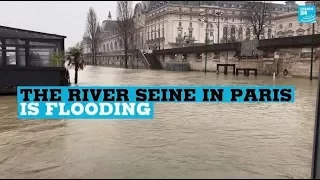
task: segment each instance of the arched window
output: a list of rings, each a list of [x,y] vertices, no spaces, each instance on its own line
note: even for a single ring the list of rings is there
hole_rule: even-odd
[[[118,47],[117,48],[118,44],[116,40],[114,46],[115,51]]]
[[[265,32],[263,28],[260,33],[260,39],[265,39]]]
[[[189,32],[189,38],[192,38],[193,37],[192,33],[193,33],[191,29]]]
[[[110,46],[110,51],[113,51],[113,43],[111,41]]]
[[[223,29],[223,38],[225,42],[227,38],[227,33],[228,29],[229,28],[225,27]]]
[[[243,31],[242,27],[240,27],[238,33],[239,40],[242,41],[243,37]]]
[[[272,30],[270,29],[268,29],[268,36],[267,34],[269,40],[270,39],[272,38]]]
[[[246,31],[246,40],[250,40],[250,28],[247,28]]]
[[[109,47],[109,43],[107,43],[107,51],[110,51]]]
[[[103,44],[103,52],[106,52],[106,46],[107,45]]]
[[[231,36],[235,36],[235,27],[233,25],[231,28]]]

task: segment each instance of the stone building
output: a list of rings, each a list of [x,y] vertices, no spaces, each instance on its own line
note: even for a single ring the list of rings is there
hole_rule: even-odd
[[[119,41],[120,41],[119,37],[117,35],[117,31],[116,29],[117,25],[117,21],[113,20],[112,19],[111,13],[109,11],[109,14],[108,19],[103,21],[101,25],[101,42],[99,46],[99,52],[109,52],[120,51],[121,49],[119,45]],[[84,44],[86,45],[84,49],[85,51],[85,53],[90,53],[90,45],[88,44]]]
[[[275,24],[276,26],[275,30],[276,38],[287,37],[294,36],[311,35],[312,33],[312,24],[301,24],[299,23],[297,18],[298,16],[297,12],[294,12],[286,14],[277,16],[276,18],[275,16]],[[318,23],[315,23],[315,34],[319,34],[320,27]],[[320,12],[318,12],[317,14],[319,17]]]
[[[118,24],[117,20],[113,20],[110,11],[109,12],[108,19],[102,22],[100,31],[101,33],[101,40],[99,44],[97,59],[98,64],[101,65],[108,65],[123,66],[125,58],[124,57],[124,51],[123,42],[119,35],[117,28]],[[83,47],[85,56],[84,56],[86,61],[90,64],[91,55],[90,44],[83,43]],[[132,53],[129,53],[128,59],[128,63],[129,65],[133,63],[133,57]],[[85,36],[84,39],[85,41]]]
[[[147,50],[169,49],[178,47],[182,47],[208,44],[212,44],[232,42],[247,40],[251,40],[255,38],[252,28],[246,26],[241,14],[245,11],[245,6],[247,1],[157,1],[142,1],[141,3],[137,3],[134,8],[135,35],[133,45],[134,49]],[[121,41],[116,30],[117,22],[113,20],[110,13],[108,19],[103,22],[101,28],[103,36],[99,49],[101,56],[107,56],[116,61],[121,61],[124,55]],[[292,15],[293,21],[297,21],[294,17],[294,12],[297,12],[297,4],[293,1],[286,1],[286,4],[272,4],[273,13],[276,17],[275,21],[265,26],[264,32],[261,35],[260,39],[268,39],[276,37],[281,37],[282,30],[278,31],[279,27],[278,23],[283,22],[288,22],[288,18]],[[89,48],[85,48],[87,53],[91,52]],[[290,36],[291,31],[287,32]]]
[[[252,39],[254,38],[253,29],[246,26],[241,16],[245,8],[246,1],[231,1],[227,2],[223,1],[141,1],[143,2],[136,5],[136,14],[143,14],[145,17],[145,32],[146,48],[151,49],[168,49],[178,47],[205,44],[206,35],[208,44],[232,42]],[[281,4],[273,4],[273,14],[278,15],[285,14],[291,12],[297,11],[297,4],[293,1],[287,1],[285,5]],[[270,38],[276,34],[273,34],[276,27],[272,24],[267,26],[262,38]]]
[[[208,40],[208,44],[229,42],[246,40],[254,38],[253,30],[246,26],[243,19],[241,19],[241,15],[245,9],[244,8],[247,1],[162,1],[142,1],[141,3],[137,3],[134,8],[134,18],[136,29],[135,44],[134,46],[140,49],[167,49],[177,47],[205,44],[206,34]],[[121,50],[119,39],[117,33],[114,29],[116,25],[116,21],[111,18],[110,12],[107,20],[103,21],[102,25],[103,39],[99,52],[111,52]],[[297,11],[297,4],[293,1],[287,1],[285,5],[281,4],[273,4],[274,15],[280,15]],[[270,38],[275,37],[276,27],[274,24],[269,24],[261,38]],[[208,24],[205,22],[202,20],[207,20]]]

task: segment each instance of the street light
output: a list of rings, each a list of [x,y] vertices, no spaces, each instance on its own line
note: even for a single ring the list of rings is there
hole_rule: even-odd
[[[218,17],[218,45],[220,42],[220,34],[219,36],[220,30],[220,22],[221,12],[216,12],[216,14]]]
[[[313,78],[312,75],[313,77],[313,59],[314,43],[314,39],[315,27],[315,23],[313,23],[312,26],[312,30],[311,45],[311,57],[310,62],[311,60],[310,65],[310,80],[314,79]],[[314,5],[316,5],[316,1],[314,1]]]
[[[319,147],[320,149],[319,145],[320,133],[319,135],[320,127],[320,109],[319,111],[320,105],[320,63],[319,65],[318,81],[317,94],[316,109],[316,113],[314,127],[313,147],[312,162],[311,178],[314,179],[319,179]],[[314,32],[315,32],[314,28],[314,24],[313,22],[312,31],[312,38],[311,61],[310,80],[312,80],[313,57],[314,37]],[[316,2],[313,3],[316,4]]]
[[[206,24],[206,30],[205,45],[206,49],[205,47],[206,50],[205,51],[205,72],[206,74],[207,64],[207,53],[208,37],[208,25],[212,23],[209,23],[207,15],[209,14],[204,14],[205,19],[198,19],[198,21],[203,22],[207,23]],[[220,37],[220,22],[221,12],[219,11],[220,12],[216,12],[216,14],[218,17],[218,43],[219,45]],[[198,14],[201,15],[201,12]]]
[[[207,64],[207,51],[208,39],[207,41],[208,37],[208,23],[207,16],[205,20],[199,19],[198,19],[201,23],[203,20],[206,24],[206,29],[205,44],[205,72],[206,74]]]

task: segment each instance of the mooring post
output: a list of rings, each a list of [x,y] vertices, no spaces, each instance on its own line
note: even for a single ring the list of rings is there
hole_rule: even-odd
[[[233,66],[233,75],[235,75],[235,71],[236,67],[235,69],[235,63]]]

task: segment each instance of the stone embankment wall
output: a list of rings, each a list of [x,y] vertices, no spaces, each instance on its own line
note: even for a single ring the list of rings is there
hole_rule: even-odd
[[[291,47],[285,48],[283,47],[271,50],[259,50],[259,56],[255,57],[247,57],[247,58],[236,56],[236,51],[232,51],[210,52],[207,53],[207,71],[217,72],[217,64],[235,64],[237,68],[257,68],[260,75],[273,75],[274,72],[279,76],[284,76],[283,71],[286,69],[288,72],[287,76],[298,77],[309,77],[310,73],[311,50],[310,46],[306,47],[292,48]],[[161,62],[164,67],[169,63],[188,63],[191,71],[204,71],[205,67],[205,53],[186,53],[184,54],[172,54],[158,55],[157,57]],[[320,51],[320,47],[315,47],[314,49],[313,76],[317,78],[319,70]],[[228,72],[232,72],[232,67],[228,67]],[[223,67],[221,67],[220,72],[223,72]]]
[[[97,65],[101,66],[112,67],[117,67],[121,68],[125,67],[125,60],[124,55],[120,55],[98,55],[97,58]],[[140,59],[135,57],[131,55],[128,56],[128,60],[127,62],[128,68],[141,69],[146,69],[145,65],[144,64]],[[91,55],[87,55],[83,57],[86,63],[86,64],[91,65],[92,63],[92,57]]]
[[[174,71],[190,71],[190,67],[189,63],[181,62],[183,63],[171,63],[173,62],[169,63],[162,64],[162,68],[163,66],[165,70]]]
[[[286,69],[289,71],[288,75],[300,77],[308,77],[310,76],[311,54],[311,48],[309,47],[307,48],[282,48],[277,50],[276,52],[276,56],[274,59],[274,64],[277,66],[278,72],[282,72]],[[313,76],[317,78],[319,70],[320,51],[320,47],[316,47],[315,49],[314,47],[313,68]]]

